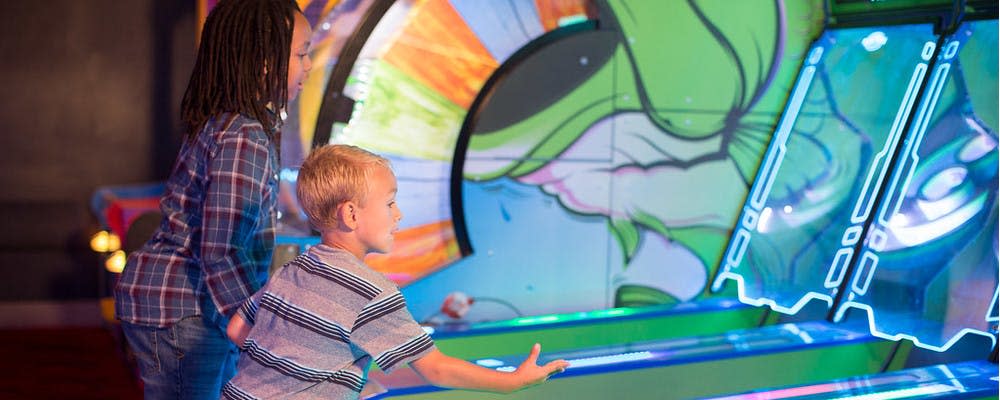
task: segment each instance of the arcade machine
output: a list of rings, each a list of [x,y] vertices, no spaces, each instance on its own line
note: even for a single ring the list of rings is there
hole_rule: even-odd
[[[379,152],[392,160],[400,185],[399,202],[405,217],[392,254],[368,257],[367,263],[392,278],[402,288],[414,316],[425,323],[440,347],[449,354],[467,358],[521,353],[537,340],[547,351],[720,332],[760,325],[766,310],[737,303],[731,294],[717,296],[704,290],[709,274],[704,261],[724,239],[714,227],[670,227],[651,217],[633,221],[599,213],[585,216],[541,191],[531,177],[488,170],[513,159],[555,159],[551,156],[511,153],[511,147],[523,147],[523,132],[548,133],[547,141],[573,142],[558,137],[579,135],[583,129],[637,105],[618,105],[611,73],[622,68],[626,46],[620,39],[620,29],[609,22],[600,27],[590,2],[521,1],[490,3],[432,0],[358,3],[368,8],[326,76],[313,132],[302,133],[316,144],[351,143]],[[675,272],[694,278],[677,286],[655,269],[663,252],[679,258]],[[290,258],[318,240],[313,235],[284,235],[279,250]],[[526,73],[537,79],[561,79],[551,92],[532,93],[516,75]],[[306,90],[298,110],[300,127],[311,126],[305,101],[321,97]],[[525,124],[512,122],[510,107],[520,102]],[[623,96],[639,99],[638,87],[621,90]],[[524,113],[538,106],[547,110],[535,116]],[[664,240],[669,235],[684,239],[683,245]],[[660,32],[635,31],[633,35],[651,37]],[[568,64],[572,70],[553,68],[552,63]],[[567,249],[574,242],[596,244]],[[595,102],[582,117],[577,110]],[[529,168],[507,166],[500,169],[525,171]],[[294,173],[289,173],[288,186],[294,185]],[[483,129],[503,129],[493,135]],[[811,12],[798,5],[795,12]],[[566,286],[567,273],[575,278]],[[712,217],[711,226],[723,224]],[[556,266],[572,266],[572,272]],[[573,158],[556,163],[578,162]]]
[[[725,397],[730,399],[839,398],[997,398],[999,377],[996,356],[997,316],[997,131],[997,4],[964,4],[965,22],[941,36],[936,62],[927,69],[930,77],[908,133],[898,153],[881,201],[871,207],[870,225],[860,234],[864,238],[855,248],[843,247],[841,251],[857,251],[832,320],[844,320],[850,312],[862,313],[875,336],[899,341],[902,352],[909,352],[901,371],[815,384],[758,391]],[[843,268],[831,264],[830,277]]]
[[[937,98],[942,75],[928,72],[945,70],[946,60],[955,57],[959,45],[935,34],[932,24],[829,28],[811,49],[740,219],[742,226],[734,233],[716,287],[730,280],[739,286],[740,300],[790,314],[802,311],[813,298],[823,305],[822,313],[851,302],[838,296],[845,278],[857,284],[874,268],[845,254],[841,247],[865,237],[869,211],[889,200],[881,186],[897,187],[897,150],[905,137],[913,137],[925,122],[920,119]],[[822,381],[818,374],[800,373],[805,369],[847,377],[851,367],[868,374],[903,363],[907,355],[893,343],[875,337],[888,337],[861,320],[831,323],[821,321],[779,325],[712,336],[619,345],[550,354],[540,361],[561,357],[570,359],[574,366],[545,385],[513,396],[524,398],[559,396],[602,398],[613,395],[656,396],[687,398],[723,393],[741,385],[748,389],[782,379],[786,382]],[[389,384],[378,398],[468,398],[468,393],[442,392],[408,379],[374,376]],[[516,356],[479,359],[475,362],[505,370],[518,364]],[[869,357],[867,366],[842,349],[858,344]],[[979,274],[988,288],[996,288],[996,272]],[[984,265],[996,265],[995,252],[988,255]],[[988,151],[980,151],[974,160],[989,159]],[[885,76],[901,75],[910,79],[885,80]],[[871,96],[871,87],[878,87],[883,96]],[[995,343],[992,334],[978,332],[991,340],[987,349]],[[691,383],[697,377],[707,382],[704,386]],[[846,368],[830,360],[847,361]],[[668,395],[659,390],[670,387]]]

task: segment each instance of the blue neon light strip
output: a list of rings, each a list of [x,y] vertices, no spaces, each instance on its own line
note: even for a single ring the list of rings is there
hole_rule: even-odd
[[[886,203],[878,217],[876,225],[869,233],[874,237],[884,237],[883,227],[889,224],[888,216],[897,213],[903,200],[902,193],[906,192],[919,159],[916,152],[927,128],[930,117],[933,113],[950,69],[950,62],[936,66],[929,88],[931,95],[924,98],[919,108],[915,121],[914,136],[904,143],[904,149],[900,155],[903,159],[902,167],[892,174],[886,196],[888,197]],[[879,262],[879,255],[872,250],[878,251],[882,250],[878,240],[870,240],[869,245],[870,250],[863,251],[851,286],[852,293],[861,296],[866,294],[873,278]],[[835,261],[828,276],[832,276],[834,269],[839,269],[842,276],[845,264],[839,264]],[[900,176],[905,177],[901,186]],[[872,205],[866,207],[866,214]]]
[[[862,189],[862,193],[857,202],[851,217],[851,222],[855,224],[863,223],[867,219],[874,202],[874,196],[878,191],[888,171],[889,161],[887,157],[898,144],[905,126],[905,118],[909,113],[919,92],[918,90],[928,67],[926,63],[918,63],[915,67],[904,96],[896,114],[888,139],[884,144],[882,149],[876,154],[875,161],[871,166]],[[922,54],[923,60],[928,61],[936,45],[932,42],[926,42]],[[928,47],[931,54],[928,54]]]
[[[961,389],[953,386],[942,384],[932,384],[932,385],[910,388],[893,390],[884,392],[842,397],[836,398],[840,400],[888,400],[910,398],[916,396],[924,396],[949,392],[961,391]]]
[[[917,151],[922,141],[930,119],[933,114],[951,67],[951,63],[945,63],[936,67],[930,87],[931,96],[922,103],[916,121],[914,137],[906,142],[904,150],[900,155],[904,157],[902,166],[899,170],[903,173],[897,173],[892,176],[890,189],[887,193],[891,200],[879,215],[878,224],[884,226],[888,225],[890,217],[898,213],[903,199],[903,195],[909,187],[913,173],[920,158]],[[905,176],[902,185],[898,184],[901,176]]]
[[[644,360],[652,358],[653,354],[648,351],[642,351],[638,352],[634,352],[601,356],[590,357],[565,360],[570,363],[569,368],[578,368],[613,364],[627,362]]]
[[[786,144],[805,98],[814,79],[816,70],[816,65],[822,58],[824,50],[823,46],[817,46],[809,54],[807,61],[808,65],[803,69],[789,102],[789,106],[780,123],[772,144],[757,176],[764,179],[760,185],[755,183],[750,196],[749,205],[744,207],[741,223],[734,235],[734,245],[730,247],[725,258],[724,272],[718,275],[712,285],[713,290],[719,290],[726,278],[736,280],[742,302],[749,304],[750,299],[743,299],[743,281],[741,276],[730,273],[729,270],[738,266],[742,260],[751,238],[751,231],[756,228],[757,217],[763,208],[787,151]]]
[[[772,189],[773,183],[787,151],[787,141],[801,108],[802,104],[815,76],[816,69],[815,62],[819,61],[823,51],[823,47],[817,47],[811,53],[809,60],[810,64],[803,69],[799,83],[796,87],[784,118],[781,122],[774,138],[774,145],[761,168],[763,172],[758,175],[764,179],[764,185],[754,188],[754,192],[751,196],[750,207],[758,212],[763,208],[766,200]]]
[[[889,334],[882,331],[875,325],[875,315],[871,306],[863,303],[852,301],[848,301],[838,308],[834,319],[838,321],[843,319],[844,314],[848,308],[855,308],[866,312],[869,326],[869,330],[873,336],[884,339],[896,341],[907,340],[911,341],[915,346],[938,352],[945,352],[966,335],[977,335],[984,336],[990,339],[994,348],[997,343],[995,335],[990,334],[976,329],[966,328],[961,330],[940,346],[927,343],[920,338],[914,335],[906,333]]]
[[[837,251],[830,265],[824,285],[825,288],[832,289],[839,287],[848,269],[848,264],[854,255],[854,246],[860,238],[860,234],[863,230],[862,225],[867,218],[874,204],[874,197],[881,186],[888,171],[889,161],[888,157],[893,149],[897,147],[903,131],[905,118],[911,109],[918,93],[918,89],[926,73],[928,65],[922,62],[916,65],[913,71],[905,94],[896,114],[889,136],[883,147],[875,157],[875,162],[871,165],[860,195],[856,203],[850,219],[852,225],[845,230],[841,242],[841,246]],[[931,42],[926,42],[920,55],[925,62],[932,56],[935,44]],[[877,259],[873,259],[869,256],[863,254],[862,259],[869,264],[861,264],[870,267],[868,271],[873,272],[877,264]],[[867,281],[859,287],[857,279],[853,286],[859,291],[863,292],[867,290]]]
[[[997,290],[995,290],[991,304],[992,305],[987,312],[986,318],[985,318],[987,322],[994,322],[992,323],[1000,322],[1000,286],[998,286]]]

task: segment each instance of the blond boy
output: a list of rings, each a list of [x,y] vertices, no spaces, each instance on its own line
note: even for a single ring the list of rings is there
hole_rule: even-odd
[[[365,383],[368,369],[373,361],[386,373],[408,364],[427,381],[435,386],[507,393],[544,382],[550,375],[563,371],[569,364],[560,359],[541,366],[536,365],[540,345],[534,345],[527,358],[515,372],[501,372],[481,367],[446,355],[437,350],[432,340],[413,319],[398,288],[381,274],[367,267],[362,260],[370,252],[386,253],[392,248],[394,235],[402,215],[396,203],[396,179],[386,159],[354,146],[329,145],[314,150],[299,170],[297,194],[310,222],[321,234],[321,244],[314,246],[281,269],[241,308],[228,327],[228,336],[242,348],[237,375],[223,388],[223,397],[236,399],[283,397],[357,399]]]

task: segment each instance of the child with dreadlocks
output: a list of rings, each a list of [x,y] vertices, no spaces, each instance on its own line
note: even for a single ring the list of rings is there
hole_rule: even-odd
[[[225,328],[237,308],[266,281],[275,238],[280,113],[298,92],[312,65],[308,55],[311,29],[294,0],[220,0],[205,22],[197,58],[180,110],[188,133],[177,157],[160,204],[163,219],[157,230],[141,249],[131,254],[115,290],[116,312],[127,341],[135,355],[147,399],[218,399],[222,384],[234,375],[238,351],[226,337]]]

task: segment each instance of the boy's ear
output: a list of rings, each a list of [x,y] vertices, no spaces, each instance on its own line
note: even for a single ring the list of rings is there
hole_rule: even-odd
[[[347,227],[352,230],[356,229],[358,224],[357,217],[358,206],[352,201],[347,201],[340,204],[337,209],[338,219]]]

